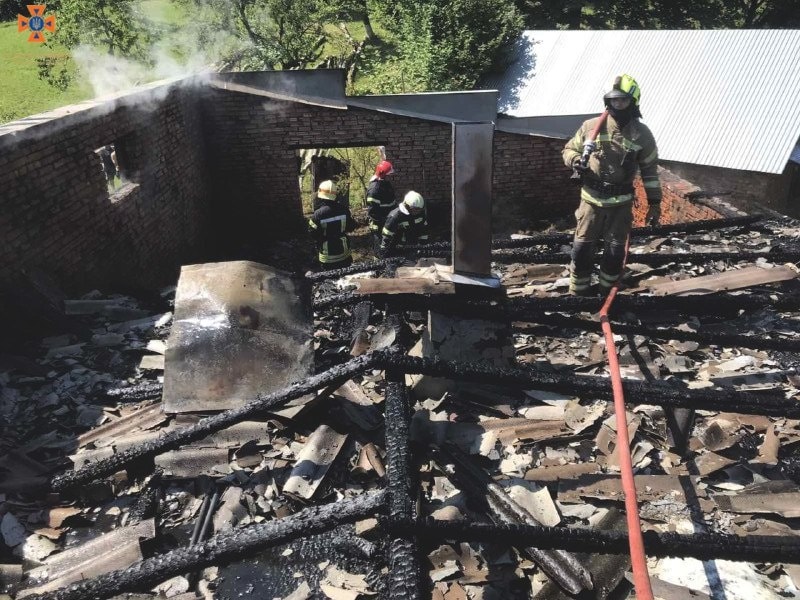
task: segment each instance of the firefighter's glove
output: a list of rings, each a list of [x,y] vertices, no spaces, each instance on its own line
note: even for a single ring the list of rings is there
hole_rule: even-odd
[[[654,226],[658,225],[661,217],[661,203],[654,203],[650,202],[647,213],[645,219],[645,226]]]
[[[572,161],[572,167],[574,172],[581,175],[585,173],[590,170],[588,165],[583,165],[580,155]]]

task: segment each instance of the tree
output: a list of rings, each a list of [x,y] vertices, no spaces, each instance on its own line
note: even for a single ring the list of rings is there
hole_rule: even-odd
[[[16,20],[18,14],[22,14],[24,17],[29,15],[26,5],[32,3],[27,0],[0,0],[0,21],[9,21]]]
[[[83,45],[97,48],[108,54],[144,64],[151,64],[150,49],[155,38],[147,21],[138,9],[138,3],[134,0],[55,0],[47,4],[48,11],[56,14],[56,30],[54,36],[48,36],[45,46],[52,47],[59,43],[71,50]],[[72,59],[69,55],[64,57],[37,57],[38,77],[63,92],[72,85],[73,71],[70,64]]]
[[[353,21],[359,21],[364,25],[366,40],[369,44],[377,41],[377,37],[374,32],[370,16],[370,9],[367,0],[331,0],[327,3],[327,10],[334,20]]]
[[[505,51],[518,36],[522,27],[522,19],[512,0],[450,0],[446,2],[435,0],[399,0],[388,7],[383,22],[396,38],[397,55],[378,65],[373,64],[372,69],[381,92],[442,91],[447,90],[470,89],[481,75],[503,63],[506,56]]]
[[[149,60],[151,46],[154,39],[147,21],[138,9],[138,3],[134,0],[60,0],[49,5],[57,15],[57,26],[54,40],[69,48],[84,44],[100,48],[112,55],[145,62]]]
[[[689,0],[516,0],[516,4],[523,16],[527,29],[693,29],[773,27],[780,28],[797,27],[800,22],[800,11],[795,0],[712,0],[705,2]]]
[[[321,55],[325,40],[322,17],[325,13],[325,3],[321,0],[187,0],[198,17],[195,21],[198,40],[203,48],[215,48],[220,68],[234,70],[293,69],[315,66]]]

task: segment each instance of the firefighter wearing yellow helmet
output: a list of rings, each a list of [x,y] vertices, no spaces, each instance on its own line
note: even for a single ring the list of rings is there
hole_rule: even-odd
[[[585,122],[565,146],[562,155],[565,164],[579,174],[582,180],[580,205],[575,214],[577,221],[570,266],[570,293],[577,295],[588,295],[592,293],[591,282],[596,246],[599,240],[604,240],[604,250],[599,273],[599,292],[605,296],[621,275],[626,243],[631,229],[635,176],[640,173],[649,208],[645,221],[648,226],[658,224],[661,212],[660,205],[662,193],[657,170],[658,154],[655,140],[649,128],[640,121],[641,88],[633,77],[624,73],[615,78],[611,90],[603,96],[607,113]]]
[[[398,244],[406,244],[423,243],[428,240],[428,226],[425,214],[425,203],[423,198],[417,191],[409,191],[397,208],[391,211],[387,217],[382,230],[382,238],[380,250],[381,256],[387,256],[392,249]]]
[[[319,263],[323,270],[331,270],[349,266],[352,262],[349,238],[347,234],[355,228],[356,224],[350,212],[349,207],[337,201],[337,186],[332,180],[326,180],[319,185],[316,196],[318,203],[318,207],[308,221],[308,228],[317,249]]]

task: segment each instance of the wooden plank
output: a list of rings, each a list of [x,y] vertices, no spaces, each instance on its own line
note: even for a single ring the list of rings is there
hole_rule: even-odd
[[[646,282],[642,282],[642,287],[646,287],[651,293],[658,296],[675,295],[695,295],[708,294],[721,291],[740,289],[794,279],[798,276],[797,272],[788,265],[783,265],[770,268],[765,268],[758,266],[753,266],[712,275],[698,277],[677,281],[663,282],[650,285]]]
[[[444,282],[438,283],[430,279],[426,278],[388,279],[380,278],[373,279],[365,279],[356,281],[357,286],[356,293],[361,295],[380,294],[455,294],[455,284]]]
[[[347,440],[347,434],[342,434],[324,424],[318,427],[309,437],[305,445],[298,455],[293,469],[283,488],[283,492],[308,500],[313,496],[339,453]]]

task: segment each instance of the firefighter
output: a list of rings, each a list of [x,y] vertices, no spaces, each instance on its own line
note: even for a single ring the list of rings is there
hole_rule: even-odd
[[[382,239],[380,249],[380,255],[386,257],[397,244],[410,244],[428,241],[428,227],[425,212],[425,203],[423,197],[415,191],[409,191],[397,208],[391,211],[387,217],[382,232]]]
[[[386,160],[381,160],[376,167],[374,176],[370,180],[367,192],[367,213],[369,221],[369,227],[373,242],[373,251],[378,255],[382,237],[382,230],[387,216],[397,206],[394,189],[387,177],[394,173],[392,163]]]
[[[603,116],[585,121],[572,139],[567,142],[562,154],[565,164],[581,174],[582,183],[579,207],[575,214],[577,221],[570,266],[570,293],[574,295],[590,295],[596,243],[604,239],[604,249],[599,274],[599,292],[605,296],[621,274],[628,235],[631,229],[634,194],[633,181],[639,170],[648,202],[648,209],[645,221],[647,225],[657,225],[661,214],[660,204],[662,195],[657,169],[658,154],[655,140],[649,128],[639,121],[641,91],[638,84],[631,76],[625,74],[615,77],[611,91],[603,96],[608,114],[597,135],[596,148],[585,165],[581,160],[584,142]]]
[[[318,260],[322,270],[332,270],[352,265],[352,260],[349,239],[347,233],[353,230],[356,225],[348,207],[337,201],[337,189],[335,183],[329,179],[320,183],[317,194],[320,204],[308,222],[309,232],[314,240],[318,253]]]

